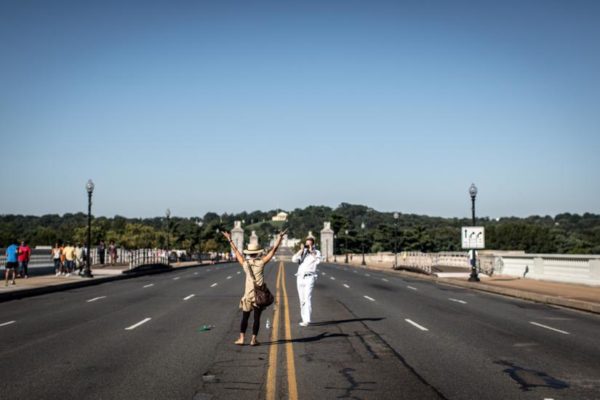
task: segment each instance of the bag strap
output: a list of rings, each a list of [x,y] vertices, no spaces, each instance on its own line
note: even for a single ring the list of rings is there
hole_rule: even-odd
[[[252,265],[249,260],[247,263],[248,267],[247,268],[249,272],[249,274],[251,278],[254,283],[255,286],[258,286],[255,276],[252,270]]]

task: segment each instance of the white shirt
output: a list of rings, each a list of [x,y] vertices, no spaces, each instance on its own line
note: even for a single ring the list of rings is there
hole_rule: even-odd
[[[300,276],[304,276],[304,274],[312,273],[315,274],[316,272],[317,266],[321,261],[321,252],[315,249],[313,252],[306,255],[302,263],[299,265],[297,275]],[[303,253],[305,249],[302,249],[292,257],[292,262],[299,262],[302,258]]]

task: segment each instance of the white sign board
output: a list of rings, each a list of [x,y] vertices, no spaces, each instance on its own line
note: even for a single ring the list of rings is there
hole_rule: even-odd
[[[462,227],[462,249],[485,249],[485,234],[484,227]]]

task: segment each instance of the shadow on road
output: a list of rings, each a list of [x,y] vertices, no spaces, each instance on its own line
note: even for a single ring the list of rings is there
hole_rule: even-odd
[[[357,318],[353,319],[337,320],[326,321],[311,323],[311,326],[322,326],[335,325],[339,324],[356,322],[371,321],[380,321],[384,319],[386,319],[382,317],[379,317],[375,318]]]
[[[335,333],[331,334],[327,332],[325,332],[315,336],[287,340],[283,339],[275,341],[267,342],[263,342],[264,345],[276,345],[290,343],[305,343],[319,341],[324,339],[340,337],[346,337],[350,336],[347,334]]]

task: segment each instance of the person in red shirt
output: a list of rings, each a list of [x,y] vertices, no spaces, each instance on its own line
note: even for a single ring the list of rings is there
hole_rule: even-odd
[[[28,278],[28,264],[30,260],[31,254],[31,248],[27,245],[25,241],[22,241],[20,246],[18,249],[18,255],[19,273],[20,277],[24,278]]]

